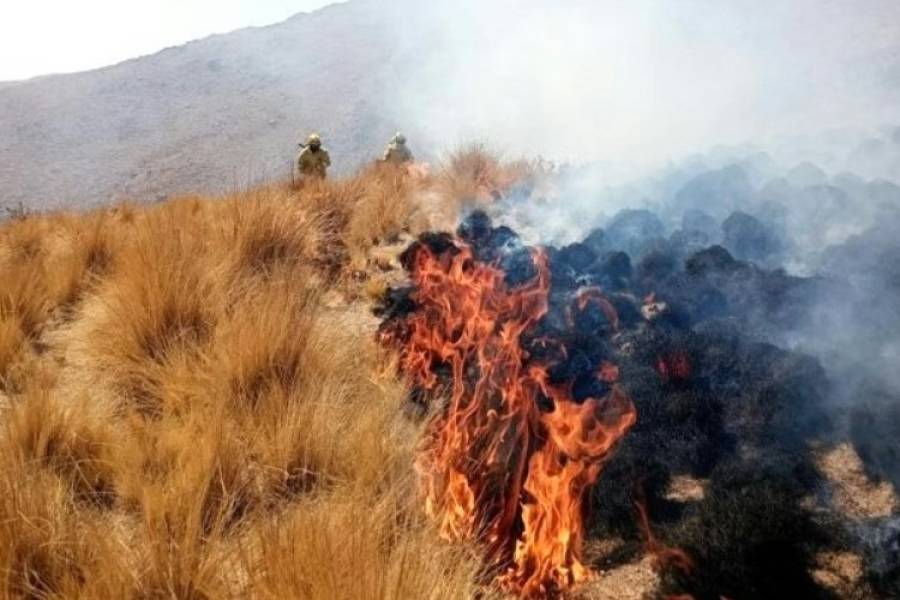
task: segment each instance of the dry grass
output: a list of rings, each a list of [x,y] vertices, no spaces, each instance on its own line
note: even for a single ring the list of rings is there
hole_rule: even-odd
[[[510,162],[503,162],[498,159],[496,153],[491,151],[482,143],[474,143],[450,153],[440,172],[439,180],[443,197],[467,200],[484,203],[503,197],[515,184],[531,184],[543,168],[540,162],[532,163],[522,160]]]
[[[124,204],[87,214],[28,215],[0,224],[0,598],[464,598],[476,596],[476,560],[464,549],[446,547],[419,516],[411,465],[419,427],[402,414],[404,390],[373,341],[374,322],[364,305],[352,302],[369,284],[363,283],[372,247],[429,225],[421,199],[447,190],[447,178],[473,186],[473,169],[452,164],[441,177],[411,176],[398,169],[372,168],[349,180],[317,182],[300,189],[278,184],[220,199],[184,198],[151,206]],[[478,184],[505,169],[484,156]],[[446,205],[459,206],[459,197],[448,194]]]
[[[866,475],[862,460],[853,447],[845,442],[831,448],[822,450],[818,458],[818,467],[831,485],[834,496],[833,501],[843,514],[859,519],[872,519],[888,517],[896,512],[900,501],[890,481],[873,481]]]

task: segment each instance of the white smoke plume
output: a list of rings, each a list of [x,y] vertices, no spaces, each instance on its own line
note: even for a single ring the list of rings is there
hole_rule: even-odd
[[[721,224],[736,210],[752,217],[783,243],[779,252],[759,265],[826,280],[823,295],[812,302],[808,322],[766,340],[818,357],[829,373],[835,402],[845,407],[864,407],[875,391],[892,399],[861,414],[880,414],[900,398],[900,384],[893,368],[900,346],[900,277],[895,266],[900,251],[893,234],[900,220],[900,152],[900,3],[893,0],[794,0],[790,2],[612,1],[465,0],[453,3],[395,4],[395,32],[406,52],[417,53],[412,68],[388,83],[390,117],[404,125],[419,146],[450,149],[470,140],[484,140],[510,158],[541,156],[564,165],[548,190],[519,192],[506,199],[494,216],[523,234],[527,242],[570,243],[580,240],[595,227],[607,228],[621,209],[649,208],[664,237],[645,246],[670,249],[689,212],[697,223],[708,223],[706,244],[727,243]],[[900,484],[900,463],[887,461],[880,468]],[[887,455],[896,456],[896,443],[884,440]],[[872,436],[856,432],[856,442]]]
[[[891,0],[803,0],[763,4],[746,0],[723,2],[640,0],[632,2],[523,0],[458,1],[394,5],[397,38],[413,51],[429,48],[411,70],[388,86],[393,117],[406,126],[423,147],[451,148],[462,140],[483,139],[514,156],[541,156],[563,162],[601,161],[607,165],[606,177],[619,181],[717,144],[762,143],[789,136],[794,140],[826,130],[866,130],[900,121],[900,4]]]

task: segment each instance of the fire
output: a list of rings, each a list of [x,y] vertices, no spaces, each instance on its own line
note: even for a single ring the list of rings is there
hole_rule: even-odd
[[[691,361],[687,354],[680,351],[678,351],[658,357],[656,366],[661,378],[665,381],[681,382],[690,378],[692,371]]]
[[[531,255],[537,275],[519,286],[508,286],[499,267],[476,260],[472,248],[454,239],[439,252],[422,243],[412,250],[410,270],[416,307],[397,327],[381,329],[383,342],[399,348],[401,370],[433,401],[444,401],[429,423],[415,464],[421,479],[425,511],[438,525],[441,536],[450,541],[475,540],[483,545],[487,567],[504,590],[527,597],[552,595],[590,577],[591,571],[582,561],[583,522],[581,505],[585,491],[596,481],[617,443],[636,421],[635,406],[617,384],[618,368],[607,360],[597,366],[596,376],[610,392],[577,403],[572,394],[572,382],[554,382],[548,373],[551,365],[539,363],[528,350],[539,345],[557,347],[563,357],[567,354],[563,340],[540,338],[532,334],[549,307],[550,274],[547,255],[538,249]],[[617,321],[614,308],[596,288],[575,296],[571,310],[583,310],[588,303],[597,303],[614,327]]]

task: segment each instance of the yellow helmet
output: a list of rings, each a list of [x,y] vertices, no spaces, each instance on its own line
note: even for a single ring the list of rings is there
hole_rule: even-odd
[[[321,136],[317,133],[313,133],[308,136],[306,144],[312,146],[321,144]]]

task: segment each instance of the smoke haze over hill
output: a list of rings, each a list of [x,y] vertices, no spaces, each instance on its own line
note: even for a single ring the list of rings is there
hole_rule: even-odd
[[[898,122],[897,100],[900,96],[900,6],[892,2],[793,2],[763,9],[754,2],[704,3],[669,3],[650,0],[621,4],[582,1],[554,3],[531,1],[523,2],[467,2],[429,5],[428,9],[405,8],[401,39],[414,46],[423,31],[432,41],[432,51],[412,65],[411,73],[403,73],[394,105],[430,142],[443,143],[480,137],[516,153],[576,161],[597,160],[643,166],[677,158],[715,144],[768,141],[771,137],[813,133],[828,129],[865,129]]]
[[[290,19],[281,25],[218,36],[99,71],[4,85],[0,90],[0,183],[4,202],[43,207],[130,197],[154,199],[178,192],[224,190],[266,178],[286,176],[298,136],[321,129],[341,171],[345,172],[376,155],[393,129],[405,129],[422,157],[473,139],[484,139],[509,155],[541,156],[560,161],[605,163],[604,180],[623,179],[716,144],[753,142],[781,148],[771,140],[789,137],[792,160],[799,160],[797,149],[824,154],[820,139],[798,137],[827,130],[845,142],[899,123],[900,55],[897,41],[900,7],[892,1],[797,2],[764,9],[749,1],[710,5],[645,1],[620,5],[590,2],[385,3],[359,0]]]

